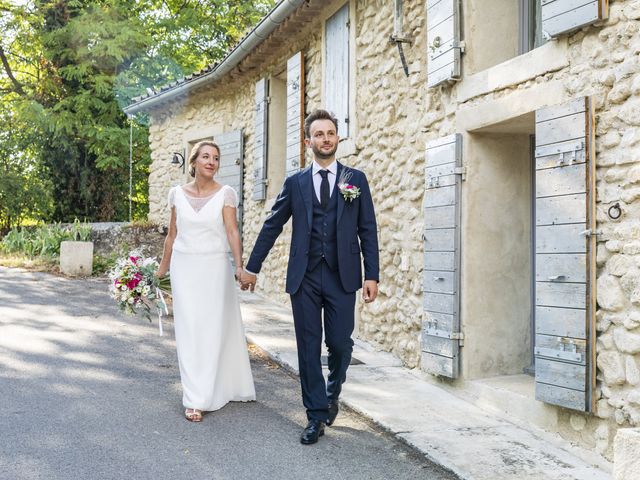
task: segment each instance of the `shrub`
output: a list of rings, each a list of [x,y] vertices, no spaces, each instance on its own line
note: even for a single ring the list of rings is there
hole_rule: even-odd
[[[60,223],[56,223],[48,225],[41,225],[35,228],[15,228],[9,231],[0,244],[1,249],[8,253],[18,253],[23,254],[29,257],[55,257],[59,256],[61,242],[66,240],[85,241],[89,240],[91,235],[91,226],[85,222],[82,224],[77,218],[72,225],[64,226]]]

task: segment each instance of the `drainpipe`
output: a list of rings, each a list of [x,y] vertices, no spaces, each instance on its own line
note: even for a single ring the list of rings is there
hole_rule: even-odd
[[[407,43],[411,44],[412,40],[405,36],[403,29],[403,0],[394,0],[394,32],[390,38],[390,43],[396,43],[404,72],[407,77],[409,76],[408,66],[405,57],[402,44]]]
[[[252,30],[222,61],[209,72],[190,81],[186,81],[174,87],[150,97],[143,99],[124,108],[124,114],[131,115],[146,110],[175,97],[179,96],[200,85],[212,82],[219,79],[236,67],[252,50],[269,36],[279,25],[307,0],[281,0]]]

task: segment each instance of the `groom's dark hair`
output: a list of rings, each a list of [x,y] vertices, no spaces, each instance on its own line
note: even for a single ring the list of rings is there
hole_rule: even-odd
[[[304,132],[305,138],[310,138],[310,127],[313,122],[317,120],[328,120],[332,121],[334,125],[336,130],[336,135],[338,132],[338,121],[336,117],[330,112],[326,110],[322,109],[316,109],[309,114],[305,119],[304,124]]]

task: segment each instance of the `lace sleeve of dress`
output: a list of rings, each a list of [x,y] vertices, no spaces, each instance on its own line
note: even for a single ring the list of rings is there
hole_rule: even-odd
[[[173,208],[175,205],[175,187],[169,190],[168,197],[168,203],[169,209]]]
[[[230,206],[228,207],[238,208],[238,197],[235,189],[229,186],[225,186],[225,191],[223,192],[224,198],[224,206]]]

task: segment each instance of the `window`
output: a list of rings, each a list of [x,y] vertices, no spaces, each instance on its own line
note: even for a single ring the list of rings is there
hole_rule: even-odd
[[[275,197],[280,191],[285,177],[295,173],[304,167],[303,123],[304,101],[304,52],[297,52],[283,65],[276,69],[270,77],[260,79],[256,84],[255,108],[254,179],[253,199],[260,201]]]
[[[267,186],[267,198],[273,198],[280,192],[284,180],[285,172],[286,132],[286,88],[286,70],[283,66],[280,72],[271,76],[268,83],[269,101],[268,108],[269,110],[268,119],[267,172],[267,177],[269,180]]]
[[[470,0],[463,4],[463,13],[464,35],[466,47],[463,60],[465,74],[474,74],[502,63],[541,46],[546,42],[542,34],[542,21],[541,0],[493,0],[489,2],[478,0]]]
[[[547,42],[542,33],[542,27],[541,0],[520,0],[520,38],[519,53],[522,54],[537,48]]]

